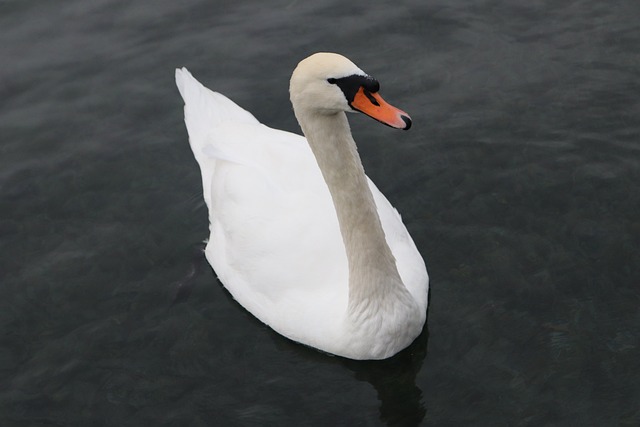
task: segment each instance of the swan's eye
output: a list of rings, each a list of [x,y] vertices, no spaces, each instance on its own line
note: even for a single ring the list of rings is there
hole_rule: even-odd
[[[332,84],[336,84],[337,83],[337,79],[333,78],[329,78],[327,79],[328,83]]]

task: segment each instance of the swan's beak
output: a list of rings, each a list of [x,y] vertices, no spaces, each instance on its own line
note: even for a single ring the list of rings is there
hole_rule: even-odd
[[[368,91],[361,86],[350,104],[352,108],[365,114],[391,127],[399,129],[408,130],[412,123],[409,115],[405,112],[387,103],[377,92],[373,93]]]

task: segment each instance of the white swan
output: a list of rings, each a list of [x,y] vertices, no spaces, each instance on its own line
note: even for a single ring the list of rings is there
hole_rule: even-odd
[[[317,53],[300,62],[290,78],[290,96],[295,114],[306,137],[270,128],[260,123],[250,114],[222,95],[205,88],[184,68],[176,70],[176,82],[185,104],[185,121],[192,149],[201,169],[204,198],[209,210],[210,235],[205,254],[222,283],[239,303],[264,323],[290,339],[327,352],[353,359],[385,359],[407,347],[421,332],[426,318],[428,291],[428,277],[424,262],[396,211],[365,174],[344,112],[358,110],[392,127],[408,129],[411,123],[408,115],[383,101],[378,92],[379,84],[344,56],[328,53]]]

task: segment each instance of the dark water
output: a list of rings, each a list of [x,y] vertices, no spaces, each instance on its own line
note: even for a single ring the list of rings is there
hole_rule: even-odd
[[[640,425],[640,86],[640,2],[499,1],[361,2],[323,1],[238,2],[93,0],[47,2],[4,0],[0,10],[0,426],[416,425],[631,426]],[[427,262],[432,281],[428,329],[409,350],[386,362],[349,362],[290,343],[253,319],[226,294],[208,268],[198,275],[190,299],[171,308],[176,283],[189,270],[194,246],[208,235],[206,210],[201,200],[199,171],[188,147],[181,102],[173,81],[173,68],[186,64],[201,81],[233,98],[270,126],[298,131],[287,96],[289,74],[300,58],[319,50],[340,51],[381,81],[386,99],[413,115],[414,128],[397,133],[361,116],[350,119],[368,173],[399,210]]]

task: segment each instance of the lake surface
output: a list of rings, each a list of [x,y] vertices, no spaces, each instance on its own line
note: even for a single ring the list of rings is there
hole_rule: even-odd
[[[233,425],[640,426],[640,38],[639,1],[429,1],[386,2],[298,1],[251,2],[80,0],[51,2],[6,0],[0,2],[0,392],[0,426],[228,426]],[[187,66],[204,84],[226,94],[269,126],[299,132],[288,101],[288,78],[298,61],[316,51],[339,51],[381,81],[384,98],[411,114],[414,124],[409,132],[395,132],[365,117],[349,116],[367,173],[401,213],[425,260],[432,280],[427,329],[410,348],[386,362],[357,362],[331,357],[293,343],[272,332],[234,302],[208,267],[197,273],[190,298],[172,306],[177,284],[192,267],[194,248],[209,235],[199,171],[188,144],[180,98],[173,81],[175,67]]]

